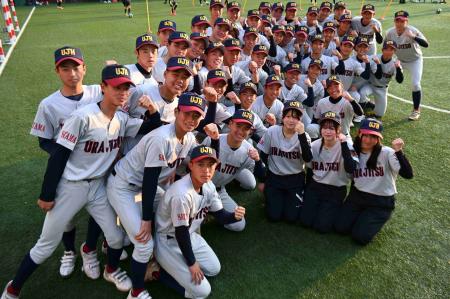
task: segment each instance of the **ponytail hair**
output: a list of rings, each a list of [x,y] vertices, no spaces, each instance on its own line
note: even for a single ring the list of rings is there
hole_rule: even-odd
[[[377,143],[374,147],[369,158],[366,163],[366,166],[368,169],[375,170],[377,166],[377,162],[379,154],[381,153],[382,145],[380,141],[380,139],[379,138]],[[354,149],[355,151],[358,155],[359,156],[361,152],[361,138],[357,135],[354,140]]]

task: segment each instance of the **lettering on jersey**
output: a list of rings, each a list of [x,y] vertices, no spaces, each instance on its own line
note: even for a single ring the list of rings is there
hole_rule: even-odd
[[[402,44],[398,45],[398,49],[407,49],[412,48],[412,46],[409,42],[408,44]]]
[[[181,158],[178,158],[172,162],[168,162],[168,167],[172,168],[176,167],[175,168],[179,166],[182,162],[184,159],[184,157],[179,157]]]
[[[32,126],[33,129],[39,131],[44,132],[45,130],[45,125],[38,123],[34,122]]]
[[[374,33],[370,34],[361,34],[361,33],[357,36],[360,38],[367,38],[370,42],[373,38]]]
[[[188,220],[188,215],[185,213],[179,213],[181,214],[177,214],[177,219],[180,221],[184,221]]]
[[[233,175],[236,173],[239,167],[234,166],[226,163],[224,164],[221,163],[215,168],[219,170],[219,172],[226,174]]]
[[[159,154],[159,161],[165,161],[165,156],[163,154]]]
[[[117,139],[113,139],[106,142],[105,141],[99,142],[91,140],[87,141],[85,144],[84,151],[87,153],[95,154],[100,153],[111,152],[116,149],[120,148],[121,145],[123,140],[123,137],[119,136]]]
[[[282,150],[276,147],[271,147],[270,154],[276,156],[289,159],[300,159],[301,155],[299,151],[289,152],[282,151]]]
[[[328,69],[326,68],[322,68],[321,70],[321,74],[324,75],[326,75],[328,73]]]
[[[345,76],[349,76],[349,77],[353,76],[354,73],[353,70],[345,70],[344,75]]]
[[[312,161],[312,168],[313,170],[322,171],[339,171],[339,162],[328,162],[324,163],[322,162]]]
[[[74,144],[76,143],[77,139],[77,137],[69,132],[64,130],[65,131],[61,131],[60,137]]]
[[[191,225],[194,220],[199,220],[203,221],[203,219],[205,219],[207,215],[209,210],[208,207],[203,207],[205,208],[200,209],[197,213],[193,218],[190,218],[189,222],[189,226]]]
[[[362,169],[360,168],[355,170],[353,174],[354,178],[365,177],[379,177],[384,176],[384,168],[383,166],[379,166],[374,169],[376,170],[366,168]]]

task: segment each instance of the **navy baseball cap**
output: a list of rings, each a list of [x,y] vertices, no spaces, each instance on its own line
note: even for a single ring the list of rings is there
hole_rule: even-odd
[[[300,64],[296,63],[290,63],[284,68],[284,72],[286,73],[291,72],[295,72],[293,71],[301,73],[301,68]]]
[[[207,25],[209,27],[211,26],[208,19],[205,15],[197,15],[192,18],[191,23],[192,26]]]
[[[266,46],[261,44],[262,45],[255,45],[253,49],[252,53],[262,53],[266,54],[267,57],[269,50]]]
[[[336,31],[336,24],[333,22],[325,22],[324,27],[323,25],[323,30],[332,29],[334,31]]]
[[[190,37],[189,37],[191,41],[194,40],[203,40],[205,44],[205,49],[208,46],[209,42],[209,40],[207,34],[203,33],[196,32],[192,33],[191,33]]]
[[[359,37],[356,40],[356,46],[358,46],[362,44],[364,44],[368,46],[369,46],[369,39],[366,37],[361,37],[363,36]]]
[[[229,28],[230,31],[232,29],[231,22],[230,23],[229,19],[220,17],[219,19],[218,17],[214,23],[214,26],[219,25],[227,25]]]
[[[226,78],[225,73],[222,69],[212,69],[214,70],[210,70],[207,75],[207,82],[210,83],[214,84],[221,81],[227,82]]]
[[[232,117],[232,120],[237,123],[245,123],[251,125],[249,126],[253,126],[254,119],[254,115],[251,111],[242,109],[238,109],[240,110],[236,110]]]
[[[256,9],[252,9],[247,12],[247,17],[258,17],[259,19],[261,18],[258,10]]]
[[[320,6],[320,10],[325,9],[329,9],[331,12],[332,7],[333,9],[333,4],[331,2],[325,1],[323,2],[322,2]]]
[[[230,51],[237,50],[241,51],[242,49],[242,44],[240,40],[235,38],[228,38],[223,41],[223,44],[225,49]]]
[[[385,40],[383,43],[382,49],[387,49],[389,47],[393,47],[391,48],[397,49],[397,43],[394,41],[389,40]]]
[[[256,95],[257,91],[257,86],[251,81],[249,81],[245,83],[240,86],[240,90],[239,93],[242,93],[243,91],[248,89],[253,91]]]
[[[80,65],[84,63],[84,59],[81,50],[78,48],[67,46],[58,49],[54,52],[55,64],[56,68],[62,62],[67,60],[71,60],[75,62]]]
[[[314,14],[318,15],[319,9],[317,6],[312,6],[308,8],[307,14],[309,14],[316,13]]]
[[[281,79],[278,75],[271,74],[273,75],[268,75],[270,76],[266,79],[265,86],[274,85],[272,84],[277,84],[281,86],[282,86]]]
[[[346,14],[341,15],[339,19],[339,22],[350,22],[352,21],[352,17],[351,15],[346,13]]]
[[[176,31],[176,23],[170,20],[161,20],[159,24],[158,31],[166,31],[164,30]]]
[[[141,47],[145,45],[152,45],[158,48],[159,46],[157,42],[157,38],[153,35],[149,34],[145,34],[136,38],[136,44],[135,49],[137,50]]]
[[[178,100],[178,110],[185,112],[195,111],[200,113],[202,116],[205,114],[206,104],[206,100],[201,96],[195,93],[191,92],[186,92],[181,95]]]
[[[224,5],[221,0],[211,0],[210,3],[210,8],[214,7],[215,6],[221,6],[223,9]]]
[[[362,120],[360,125],[359,132],[361,134],[365,134],[374,135],[379,137],[383,139],[382,133],[383,129],[382,122],[378,120],[373,118],[364,118],[366,119]]]
[[[331,75],[328,79],[327,77],[326,84],[327,88],[328,86],[332,84],[330,83],[336,82],[334,83],[342,84],[341,80],[335,75]]]
[[[369,11],[374,13],[375,12],[375,8],[374,5],[370,4],[366,4],[362,6],[361,12]]]
[[[192,162],[196,162],[200,161],[204,159],[211,159],[215,161],[216,163],[219,162],[216,152],[213,148],[203,145],[199,145],[193,149],[190,155],[190,161]]]
[[[182,42],[186,43],[190,48],[190,42],[188,34],[184,32],[179,31],[175,31],[171,33],[168,40],[170,42]]]
[[[298,35],[303,34],[306,38],[309,34],[309,30],[307,26],[301,25],[300,26],[296,26],[295,32],[296,36],[298,33]]]
[[[268,2],[261,2],[259,6],[259,9],[269,9],[267,10],[271,11],[271,4]]]
[[[130,72],[128,68],[123,65],[115,64],[111,64],[113,65],[108,65],[103,68],[102,73],[102,82],[104,82],[109,85],[116,87],[122,84],[129,84],[135,86],[130,77]]]
[[[341,45],[348,43],[352,45],[353,47],[355,44],[356,38],[352,36],[344,36],[344,37],[341,42]]]
[[[308,68],[312,66],[312,65],[316,65],[320,67],[321,70],[323,66],[323,61],[319,59],[313,59],[315,60],[311,60],[308,66]]]
[[[319,123],[320,125],[323,121],[330,120],[338,124],[339,125],[341,124],[341,120],[339,115],[336,113],[332,111],[330,111],[323,113],[320,117]]]
[[[278,32],[282,32],[285,33],[285,29],[286,30],[284,25],[274,25],[272,28],[272,32],[274,33]]]
[[[295,2],[288,2],[286,6],[286,10],[297,10],[297,3]]]
[[[172,57],[168,60],[166,70],[169,71],[175,71],[181,69],[188,71],[191,75],[195,75],[193,73],[193,66],[192,61],[184,57]]]
[[[252,34],[258,36],[258,32],[256,28],[252,27],[247,27],[245,30],[244,36],[246,36]]]
[[[275,2],[277,3],[273,3],[272,6],[272,10],[280,9],[284,10],[284,6],[282,2]]]
[[[236,9],[240,10],[241,8],[240,3],[236,1],[231,1],[233,2],[228,2],[227,6],[227,10],[231,10]]]
[[[324,43],[325,41],[325,39],[323,35],[321,34],[317,34],[311,37],[311,43],[315,42],[316,41],[320,41]]]
[[[408,20],[409,14],[407,11],[399,11],[394,14],[394,16],[395,20],[399,19],[404,20]]]
[[[261,17],[261,21],[264,23],[268,23],[266,24],[272,25],[272,16],[268,15],[264,15]]]
[[[289,34],[293,36],[295,35],[294,32],[295,28],[294,30],[294,26],[290,25],[286,25],[285,27],[286,31],[285,30],[286,34]]]
[[[205,54],[206,54],[213,50],[219,49],[222,53],[223,55],[224,51],[224,45],[220,42],[210,42],[206,49],[205,50]]]
[[[341,1],[340,1],[336,3],[335,4],[334,10],[341,9],[341,8],[346,9],[346,5],[347,6],[345,2]]]
[[[295,110],[299,111],[302,116],[303,114],[303,113],[301,109],[302,106],[300,102],[295,100],[291,100],[284,103],[283,112],[283,113],[288,110]]]

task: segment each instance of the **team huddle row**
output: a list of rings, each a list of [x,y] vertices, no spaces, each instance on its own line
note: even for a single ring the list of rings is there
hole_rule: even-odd
[[[280,2],[273,6],[262,4],[259,10],[250,11],[236,37],[229,37],[237,23],[220,17],[223,6],[219,0],[210,3],[211,19],[215,19],[209,35],[194,30],[207,30],[210,26],[206,16],[194,16],[191,36],[177,30],[174,21],[161,21],[157,38],[149,34],[137,37],[135,50],[137,64],[122,65],[110,60],[103,70],[101,85],[82,85],[86,67],[80,48],[65,47],[55,50],[55,67],[63,86],[40,103],[31,131],[49,157],[38,205],[46,214],[42,232],[36,244],[25,256],[13,280],[8,283],[1,298],[18,298],[23,285],[36,268],[49,258],[62,240],[65,248],[59,274],[66,278],[74,272],[76,259],[74,217],[84,206],[90,215],[86,238],[78,252],[82,257],[82,270],[91,279],[98,279],[101,273],[97,252],[97,242],[103,231],[105,240],[101,248],[108,255],[102,277],[133,298],[151,298],[143,282],[152,278],[159,263],[159,280],[187,298],[206,298],[212,291],[206,276],[216,276],[221,269],[218,258],[199,232],[201,223],[209,213],[227,230],[242,231],[246,228],[245,211],[227,192],[226,186],[235,181],[245,190],[259,189],[264,195],[266,216],[271,221],[299,222],[322,233],[335,232],[351,235],[360,244],[368,244],[389,219],[395,206],[396,177],[413,178],[412,168],[402,151],[404,142],[396,138],[390,147],[383,145],[381,117],[386,109],[387,87],[392,76],[402,82],[401,65],[409,64],[400,59],[400,49],[418,52],[426,42],[422,35],[407,24],[408,31],[398,35],[405,41],[384,40],[374,25],[372,39],[360,32],[358,37],[354,37],[355,24],[342,39],[339,31],[348,21],[345,13],[338,15],[343,3],[336,3],[335,14],[322,28],[316,20],[323,7],[332,10],[331,3],[308,9],[306,24],[293,27],[293,51],[285,51],[283,41],[290,33],[289,26],[266,24],[262,20],[274,21],[264,13],[279,10]],[[134,244],[129,275],[119,268],[119,261],[128,257],[123,248],[127,241]],[[289,2],[281,22],[298,21],[288,13],[295,5]],[[381,54],[369,56],[369,51],[375,51],[374,40],[383,44]],[[350,126],[357,121],[361,122],[356,137],[350,137]],[[407,23],[408,13],[397,12],[396,23]],[[241,7],[235,2],[230,2],[227,7],[229,16]],[[366,5],[358,22],[362,24],[367,10],[373,15],[374,6]],[[311,30],[308,15],[316,15],[315,29]],[[374,109],[375,118],[364,117],[365,110]],[[368,94],[374,94],[375,104],[368,100]],[[336,47],[328,52],[331,40]],[[329,39],[330,30],[336,35]]]

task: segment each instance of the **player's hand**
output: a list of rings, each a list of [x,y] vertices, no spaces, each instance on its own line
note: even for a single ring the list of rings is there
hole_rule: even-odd
[[[347,141],[347,139],[346,135],[345,135],[341,133],[338,135],[339,142],[340,141],[342,143]]]
[[[266,37],[270,37],[274,35],[273,34],[272,31],[270,27],[265,27],[264,29],[264,33]]]
[[[309,78],[310,77],[306,77],[304,81],[304,84],[308,86],[308,87],[312,87],[313,86]]]
[[[111,65],[118,64],[116,60],[110,59],[112,60],[106,60],[105,63],[106,66]]]
[[[332,55],[337,56],[340,61],[342,58],[342,56],[340,52],[336,50],[333,50],[332,53]]]
[[[404,141],[400,138],[397,138],[392,141],[392,148],[393,148],[395,152],[401,151],[404,145]]]
[[[327,87],[326,84],[326,80],[322,80],[321,82],[323,87],[324,87],[325,91]]]
[[[394,64],[396,68],[400,68],[399,67],[401,68],[401,64],[400,60],[396,60]]]
[[[199,285],[204,278],[204,275],[197,261],[191,266],[190,265],[189,270],[191,274],[192,282],[197,285]]]
[[[305,42],[303,45],[303,48],[306,54],[307,53],[309,52],[309,47],[310,47],[308,43]]]
[[[245,214],[245,208],[241,206],[237,206],[239,207],[236,207],[234,212],[235,216],[236,221],[237,220],[240,220],[244,218]]]
[[[151,232],[151,221],[147,221],[141,220],[141,224],[140,229],[138,233],[135,237],[136,240],[141,243],[147,243],[151,238],[152,237]]]
[[[301,51],[300,46],[298,43],[295,43],[294,46],[294,48],[296,52],[300,52]]]
[[[289,62],[292,62],[294,59],[294,54],[292,53],[288,53],[287,56],[287,60],[288,58]]]
[[[265,116],[265,121],[271,126],[275,125],[276,124],[276,120],[275,115],[271,113],[267,113],[266,118]]]
[[[286,26],[287,25],[287,21],[286,20],[282,20],[284,21],[281,21],[280,25]]]
[[[256,86],[259,82],[259,73],[257,67],[254,72],[251,73],[251,80]]]
[[[344,91],[343,94],[343,98],[351,102],[352,101],[354,100],[352,96],[346,91]]]
[[[215,123],[211,123],[209,124],[208,124],[204,127],[204,131],[208,137],[209,135],[209,137],[214,140],[218,140],[219,138],[219,132],[216,124]]]
[[[358,35],[357,31],[353,30],[351,30],[349,35],[355,37],[359,36]]]
[[[368,63],[370,62],[369,59],[368,55],[363,55],[362,58],[363,62]]]
[[[258,183],[257,189],[262,193],[264,192],[265,184],[266,183]]]
[[[37,206],[38,204],[39,208],[45,212],[47,212],[51,210],[54,207],[55,203],[54,201],[48,202],[41,199],[38,199],[37,202]]]
[[[417,36],[408,28],[405,30],[405,35],[413,39]]]
[[[334,37],[334,41],[336,45],[336,47],[340,47],[340,42],[339,37]]]
[[[241,102],[239,98],[235,93],[236,92],[232,91],[226,94],[226,97],[232,102],[234,103],[232,104],[241,104]]]
[[[151,115],[157,111],[157,108],[153,101],[147,95],[143,95],[138,101],[138,105],[142,107],[143,107],[148,110]]]
[[[372,59],[376,64],[380,64],[381,62],[379,58],[377,57],[379,56],[374,55],[372,58]]]
[[[281,76],[281,66],[279,65],[274,65],[273,68],[275,75],[280,76]]]
[[[305,129],[304,125],[302,121],[300,121],[296,124],[295,129],[295,130],[298,134],[302,135],[301,134],[305,133]]]
[[[351,85],[350,89],[352,92],[356,92],[358,89],[355,85]]]
[[[371,27],[373,31],[379,33],[379,29],[378,28],[375,24],[371,24]]]
[[[214,88],[210,86],[206,86],[205,88],[204,86],[203,92],[205,99],[209,102],[211,102],[216,103],[218,100],[218,94]]]
[[[248,156],[253,160],[255,161],[259,161],[260,160],[259,151],[254,148],[250,148],[248,152]]]
[[[225,74],[226,81],[227,80],[228,80],[232,78],[230,68],[227,66],[223,66],[222,68]]]

